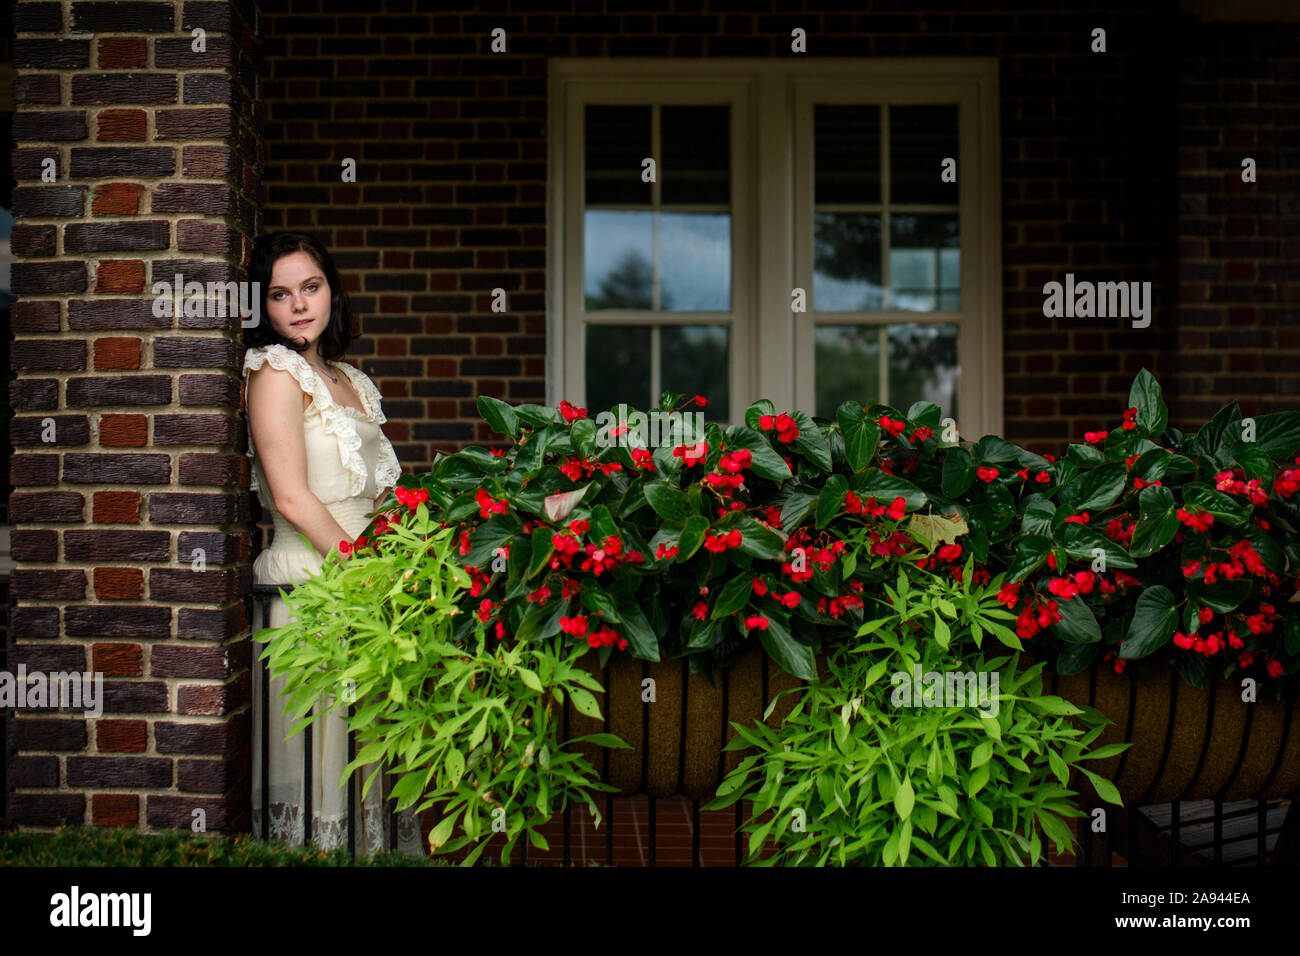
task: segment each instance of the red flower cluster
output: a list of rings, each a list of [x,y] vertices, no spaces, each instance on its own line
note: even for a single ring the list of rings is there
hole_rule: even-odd
[[[744,482],[744,475],[738,474],[724,475],[710,472],[702,477],[702,482],[718,489],[726,496],[732,495]]]
[[[883,415],[877,422],[881,429],[896,437],[905,430],[906,424],[904,421],[891,419],[888,415]]]
[[[656,551],[656,558],[661,559],[673,558],[679,553],[676,544],[666,545],[661,541]]]
[[[896,497],[889,506],[880,505],[874,495],[864,503],[856,493],[850,491],[845,494],[844,504],[847,511],[852,514],[869,514],[877,518],[886,516],[895,521],[902,520],[906,513],[906,500],[901,496]]]
[[[510,503],[505,499],[495,499],[483,489],[479,488],[475,494],[475,500],[479,507],[479,514],[481,518],[488,518],[491,514],[508,512]]]
[[[722,552],[729,549],[739,548],[743,540],[742,534],[739,529],[734,529],[729,532],[722,533],[706,532],[704,542],[705,549],[712,552]]]
[[[1069,600],[1080,594],[1089,594],[1093,591],[1096,581],[1096,576],[1090,571],[1080,571],[1069,577],[1060,577],[1052,579],[1048,585],[1050,593],[1064,600]]]
[[[428,501],[428,493],[426,489],[421,489],[415,490],[399,487],[394,490],[395,496],[400,503],[408,508],[409,512],[414,513],[419,505]]]
[[[1127,547],[1131,544],[1136,525],[1136,521],[1129,515],[1121,515],[1111,519],[1107,524],[1105,533],[1108,538]]]
[[[999,476],[998,468],[986,466],[981,466],[977,471],[977,477],[983,482],[990,483]]]
[[[743,448],[736,451],[723,454],[718,465],[728,472],[737,473],[750,466],[752,462],[752,451]]]
[[[1212,514],[1208,512],[1196,514],[1180,508],[1177,513],[1177,517],[1180,522],[1195,530],[1203,532],[1208,531],[1214,522],[1214,518]]]
[[[1042,484],[1047,484],[1051,482],[1051,475],[1045,471],[1040,471],[1034,478],[1035,482]],[[1023,481],[1029,481],[1029,469],[1027,467],[1017,471],[1017,474]]]
[[[657,472],[657,467],[653,460],[652,453],[646,449],[642,448],[633,448],[630,452],[632,458],[635,466],[641,470],[653,472]]]
[[[799,430],[793,418],[785,412],[778,416],[766,415],[760,416],[759,424],[761,429],[765,431],[776,430],[778,440],[784,443],[791,443],[799,437]]]
[[[597,468],[605,475],[623,470],[620,462],[600,462],[575,456],[569,456],[566,461],[558,466],[560,471],[568,477],[571,481],[576,482],[584,476],[591,476]]]
[[[1085,432],[1084,437],[1086,442],[1092,444],[1103,442],[1107,436],[1107,432],[1103,430],[1099,431],[1095,431]]]
[[[816,608],[819,613],[838,619],[851,609],[860,609],[865,605],[861,597],[851,594],[828,599],[824,596],[819,598],[816,604]]]
[[[561,616],[560,621],[560,626],[563,633],[585,638],[590,646],[594,648],[617,644],[619,650],[624,650],[628,645],[627,640],[619,637],[616,631],[603,624],[595,630],[590,630],[588,618],[584,615],[578,615],[573,617]]]
[[[880,535],[873,530],[870,534],[871,545],[869,553],[882,556],[902,556],[912,549],[914,543],[910,536],[901,531],[895,531],[887,538],[882,539]]]
[[[587,408],[579,408],[564,400],[559,403],[558,407],[567,424],[571,424],[576,420],[587,417]]]
[[[1249,497],[1252,503],[1257,506],[1265,506],[1268,502],[1268,495],[1263,489],[1258,479],[1243,481],[1235,473],[1241,469],[1222,471],[1216,475],[1216,490]],[[1283,471],[1283,478],[1274,485],[1281,497],[1289,497],[1300,485],[1292,477],[1300,473],[1293,470]],[[1290,489],[1283,491],[1284,486]]]
[[[927,426],[922,426],[917,427],[913,433],[909,437],[909,442],[913,443],[926,440],[933,436],[933,430]]]
[[[1137,410],[1135,406],[1126,410],[1123,414],[1123,422],[1122,426],[1123,430],[1130,431],[1137,428],[1136,420]]]
[[[704,460],[708,450],[707,443],[703,439],[694,446],[681,445],[674,448],[672,452],[673,457],[681,458],[685,466],[689,467],[698,464]]]
[[[745,618],[744,622],[747,629],[767,629],[769,626],[769,621],[767,617],[759,615],[753,615]]]
[[[1045,601],[1025,608],[1017,618],[1016,633],[1021,640],[1027,640],[1031,638],[1042,630],[1060,621],[1062,616],[1057,609],[1058,601]]]

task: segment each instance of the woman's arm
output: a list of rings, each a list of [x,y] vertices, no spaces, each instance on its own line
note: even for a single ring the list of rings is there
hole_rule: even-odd
[[[292,524],[305,535],[321,556],[337,550],[340,540],[354,541],[311,490],[307,482],[306,448],[303,427],[302,391],[290,372],[265,366],[249,375],[247,405],[256,454],[260,458],[275,508]]]

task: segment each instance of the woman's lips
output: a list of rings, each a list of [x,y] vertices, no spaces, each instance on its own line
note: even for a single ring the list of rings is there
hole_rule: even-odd
[[[293,328],[300,328],[305,326],[311,324],[313,320],[309,318],[290,323]]]

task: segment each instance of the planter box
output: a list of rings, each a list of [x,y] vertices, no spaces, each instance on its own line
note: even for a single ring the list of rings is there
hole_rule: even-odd
[[[1093,763],[1090,768],[1115,782],[1126,803],[1148,804],[1205,799],[1231,800],[1288,798],[1300,789],[1300,712],[1293,693],[1278,701],[1262,692],[1257,703],[1242,703],[1240,682],[1218,679],[1202,690],[1192,689],[1167,665],[1148,673],[1139,683],[1095,663],[1090,670],[1073,676],[1048,676],[1048,686],[1073,703],[1095,706],[1114,722],[1099,739],[1099,743],[1131,741],[1133,745],[1122,755]],[[1090,784],[1076,779],[1070,785],[1086,798],[1095,798]]]
[[[1265,697],[1252,705],[1240,702],[1240,684],[1220,679],[1204,691],[1191,689],[1167,666],[1136,682],[1096,664],[1090,671],[1066,677],[1045,673],[1046,689],[1078,704],[1095,706],[1113,722],[1096,743],[1133,742],[1123,755],[1090,764],[1090,768],[1115,782],[1126,804],[1146,804],[1195,799],[1282,798],[1300,789],[1300,713],[1293,695],[1280,701]],[[646,793],[659,798],[680,794],[705,800],[713,797],[722,778],[743,759],[743,753],[721,751],[734,732],[729,722],[754,723],[775,694],[802,682],[784,673],[756,646],[741,653],[713,687],[703,675],[689,675],[684,661],[651,663],[616,654],[602,673],[595,665],[595,655],[587,656],[588,668],[608,691],[600,701],[608,724],[568,711],[567,737],[606,730],[631,743],[633,750],[583,749],[605,778],[624,794]],[[1076,774],[1069,784],[1085,800],[1099,801],[1086,779]],[[780,720],[794,706],[792,697],[780,701],[770,720]],[[644,680],[654,680],[654,702],[643,702]]]

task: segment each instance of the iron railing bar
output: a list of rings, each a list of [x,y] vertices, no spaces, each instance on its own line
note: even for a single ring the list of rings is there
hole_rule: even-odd
[[[312,823],[312,725],[307,725],[303,731],[304,763],[304,774],[303,778],[304,792],[304,847],[311,843]],[[312,712],[316,709],[313,705]]]
[[[355,798],[355,785],[360,775],[358,774],[348,782],[348,850],[349,856],[355,858],[355,819],[356,815]],[[355,758],[355,734],[351,726],[351,720],[354,715],[354,705],[349,702],[347,710],[348,721],[347,744],[347,757],[349,766]]]

